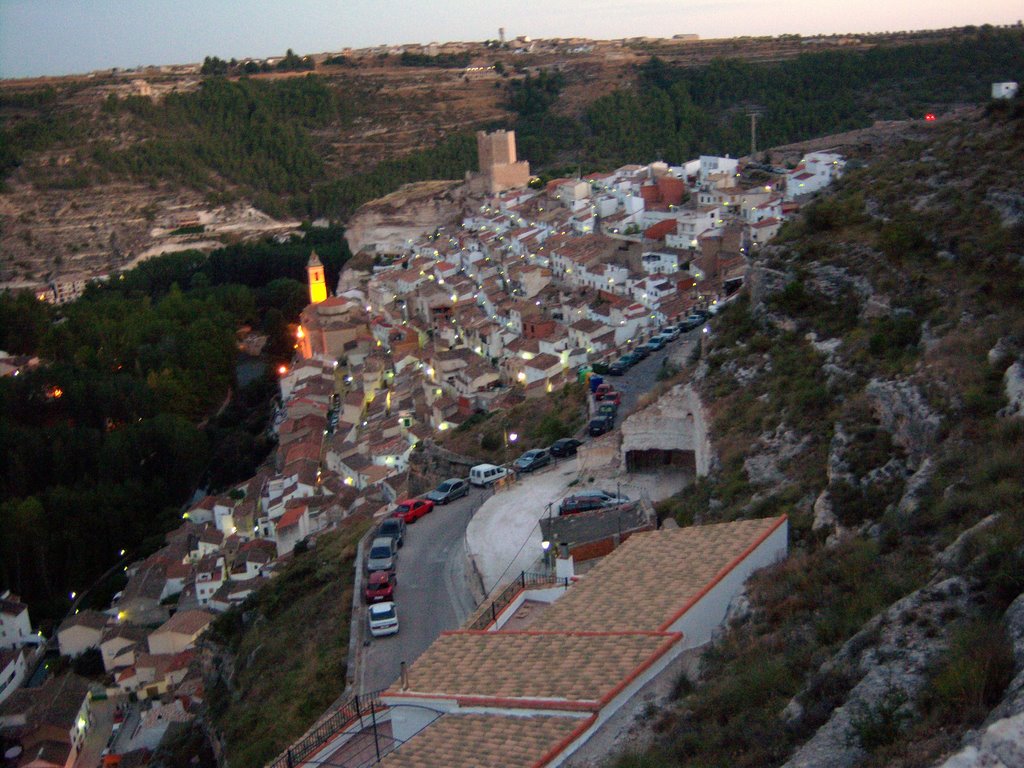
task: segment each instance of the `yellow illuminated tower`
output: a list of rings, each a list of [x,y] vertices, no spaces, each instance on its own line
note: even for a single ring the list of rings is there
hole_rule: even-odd
[[[316,304],[324,301],[327,297],[327,291],[323,265],[314,249],[311,253],[307,266],[308,278],[309,282],[310,302]]]

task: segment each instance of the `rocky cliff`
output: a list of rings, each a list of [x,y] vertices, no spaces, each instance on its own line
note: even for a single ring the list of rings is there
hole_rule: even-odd
[[[681,523],[787,513],[793,538],[788,561],[753,578],[729,628],[705,656],[700,681],[680,683],[679,700],[657,720],[658,738],[638,765],[919,766],[953,768],[1024,764],[1024,658],[1021,637],[1024,573],[1024,423],[1020,407],[1024,360],[1024,234],[1012,192],[1024,169],[1019,147],[1024,135],[1024,107],[997,104],[937,127],[913,125],[784,230],[772,245],[754,253],[747,296],[714,320],[694,382],[712,419],[709,429],[717,462],[710,475],[675,502]]]

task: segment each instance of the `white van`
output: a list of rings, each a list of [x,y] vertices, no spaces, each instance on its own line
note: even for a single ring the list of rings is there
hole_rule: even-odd
[[[509,474],[509,470],[504,467],[497,466],[490,464],[480,464],[471,468],[469,476],[469,481],[472,485],[480,487],[488,486],[505,477]]]

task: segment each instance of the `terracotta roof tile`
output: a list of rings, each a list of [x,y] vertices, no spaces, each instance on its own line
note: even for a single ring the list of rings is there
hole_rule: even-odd
[[[187,610],[178,612],[153,633],[175,632],[188,635],[192,635],[206,627],[214,618],[213,614],[200,610]]]
[[[385,768],[478,768],[482,766],[501,766],[505,768],[527,768],[548,763],[540,760],[542,756],[559,752],[574,733],[589,726],[591,718],[556,717],[552,716],[508,717],[471,714],[473,715],[447,715],[434,722],[384,759],[381,764]]]
[[[402,691],[397,685],[388,690],[387,696],[438,695],[482,703],[497,700],[504,706],[535,706],[539,700],[555,708],[596,709],[639,668],[664,653],[682,637],[677,633],[489,632],[456,631],[442,634],[413,665],[409,672],[409,690]]]
[[[531,628],[535,630],[620,631],[659,630],[670,623],[711,584],[716,582],[741,557],[783,522],[785,518],[769,518],[640,533],[635,534],[570,589],[543,614]]]

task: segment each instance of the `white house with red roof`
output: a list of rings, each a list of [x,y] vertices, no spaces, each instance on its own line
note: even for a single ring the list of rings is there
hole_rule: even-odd
[[[841,176],[846,164],[845,158],[837,153],[825,152],[814,152],[806,154],[797,166],[786,175],[786,184],[785,199],[789,201],[818,192],[828,186],[835,180]]]
[[[282,556],[291,552],[299,541],[310,534],[310,521],[308,505],[300,502],[288,505],[285,513],[273,521],[273,538],[277,546],[278,556]]]
[[[228,578],[225,572],[224,557],[216,555],[208,555],[197,563],[195,574],[195,586],[197,603],[202,606],[206,606],[212,596]]]

